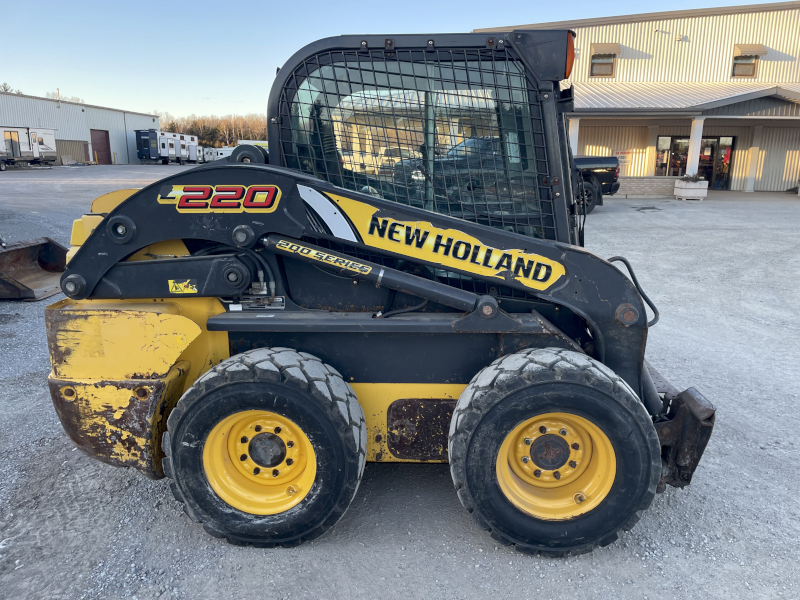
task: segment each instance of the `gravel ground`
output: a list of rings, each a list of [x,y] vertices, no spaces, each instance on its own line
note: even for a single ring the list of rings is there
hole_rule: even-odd
[[[45,381],[49,368],[42,316],[47,301],[35,303],[0,302],[0,483],[0,598],[28,599],[185,598],[422,598],[426,600],[494,597],[667,599],[800,598],[800,478],[794,462],[798,457],[799,328],[795,308],[798,299],[800,203],[795,195],[712,192],[706,202],[691,205],[670,200],[609,200],[588,218],[587,247],[602,256],[622,254],[631,260],[644,287],[662,311],[661,322],[651,331],[647,358],[680,389],[694,385],[718,406],[717,427],[691,487],[659,494],[641,522],[615,544],[588,555],[565,559],[530,557],[500,547],[474,525],[455,497],[447,466],[369,464],[354,504],[339,524],[323,538],[295,549],[266,550],[231,547],[209,536],[185,517],[163,481],[150,481],[129,470],[112,468],[82,455],[64,435],[50,402]],[[139,187],[179,168],[158,165],[11,171],[0,174],[0,233],[13,240],[48,235],[66,244],[71,224],[98,194],[122,187]]]

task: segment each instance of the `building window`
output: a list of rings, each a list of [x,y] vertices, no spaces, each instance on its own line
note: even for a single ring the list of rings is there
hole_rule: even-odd
[[[752,78],[756,76],[757,68],[757,62],[758,56],[754,55],[752,56],[738,56],[734,57],[732,76],[737,77]]]
[[[613,54],[593,54],[591,58],[591,62],[590,77],[613,77],[615,72],[615,62],[616,56]]]

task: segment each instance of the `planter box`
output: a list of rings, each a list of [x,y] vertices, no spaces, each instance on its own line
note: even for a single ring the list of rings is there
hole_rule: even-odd
[[[674,196],[680,200],[701,200],[707,196],[708,181],[689,182],[678,179],[679,180],[675,180],[674,191]]]

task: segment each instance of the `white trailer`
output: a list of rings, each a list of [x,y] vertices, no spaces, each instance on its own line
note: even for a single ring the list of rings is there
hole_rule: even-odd
[[[55,136],[56,129],[4,126],[0,126],[0,135],[3,141],[0,145],[0,171],[4,171],[7,165],[42,164],[52,165],[57,159]]]
[[[175,162],[182,164],[186,162],[200,162],[198,146],[198,137],[194,135],[153,130],[136,130],[138,155],[142,161],[160,161],[164,164]],[[155,139],[155,146],[152,145]]]
[[[203,157],[205,162],[210,162],[224,158],[229,157],[235,148],[233,147],[229,147],[215,148],[211,147],[204,149],[204,155]]]

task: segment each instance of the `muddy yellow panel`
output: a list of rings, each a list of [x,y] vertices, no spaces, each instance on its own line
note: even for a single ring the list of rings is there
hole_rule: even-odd
[[[157,300],[139,301],[81,301],[63,300],[46,309],[46,323],[52,370],[49,380],[51,396],[57,413],[67,434],[85,452],[109,464],[134,467],[153,479],[162,476],[160,443],[168,415],[186,388],[203,372],[228,356],[227,334],[206,331],[205,324],[207,318],[224,310],[215,299],[198,298],[172,301]]]

